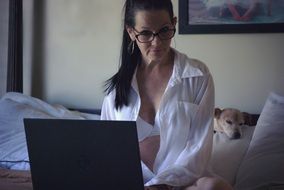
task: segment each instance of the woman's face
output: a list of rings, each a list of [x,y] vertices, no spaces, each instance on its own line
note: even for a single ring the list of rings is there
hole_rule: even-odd
[[[130,36],[131,40],[135,40],[141,52],[143,61],[147,63],[156,62],[160,62],[164,60],[167,56],[170,50],[171,39],[165,39],[161,40],[160,37],[163,38],[163,36],[167,35],[169,30],[175,29],[176,19],[175,17],[172,22],[168,12],[164,10],[153,10],[151,11],[137,11],[135,17],[135,27],[133,28],[128,27],[127,30]],[[153,34],[151,33],[159,33],[159,35],[155,35],[154,39],[152,41],[144,43],[147,38]]]

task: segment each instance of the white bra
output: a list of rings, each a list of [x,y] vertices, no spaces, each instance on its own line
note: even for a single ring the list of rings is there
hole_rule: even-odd
[[[159,126],[158,126],[154,124],[154,126],[150,124],[144,120],[139,116],[138,117],[136,121],[137,129],[137,130],[139,142],[143,141],[146,138],[152,136],[160,135],[160,130]]]

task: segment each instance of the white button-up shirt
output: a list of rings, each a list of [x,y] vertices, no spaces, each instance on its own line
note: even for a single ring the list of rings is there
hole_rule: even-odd
[[[207,172],[207,168],[211,153],[212,148],[213,132],[214,91],[214,86],[211,74],[206,66],[198,60],[188,58],[187,56],[175,50],[175,55],[173,71],[161,100],[160,105],[155,117],[155,124],[160,128],[160,147],[154,162],[153,171],[149,170],[146,165],[142,163],[142,167],[145,185],[164,184],[175,186],[180,186],[189,185],[202,176]],[[115,89],[104,98],[101,115],[101,119],[106,120],[129,120],[136,121],[138,117],[141,102],[138,90],[135,72],[132,82],[132,86],[129,96],[129,102],[128,106],[124,106],[118,110],[115,109]],[[139,127],[143,127],[140,123],[137,123],[138,133],[145,130],[139,130]]]

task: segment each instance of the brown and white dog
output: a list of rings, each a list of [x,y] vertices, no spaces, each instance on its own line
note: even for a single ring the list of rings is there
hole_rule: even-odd
[[[245,122],[245,115],[237,109],[229,108],[224,109],[222,110],[218,108],[215,108],[214,126],[214,130],[217,132],[222,132],[226,134],[230,139],[237,139],[241,138],[242,134],[242,130],[241,127]]]

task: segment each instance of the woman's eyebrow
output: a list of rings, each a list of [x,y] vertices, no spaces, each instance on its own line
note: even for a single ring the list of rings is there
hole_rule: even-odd
[[[162,25],[161,26],[158,30],[159,30],[166,26],[172,24],[168,22]],[[141,29],[144,30],[150,30],[151,31],[150,27],[144,26],[142,26]]]
[[[147,27],[142,26],[141,29],[146,30],[151,30],[149,29],[151,28]]]

